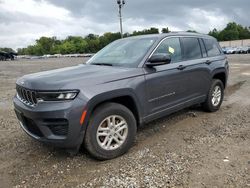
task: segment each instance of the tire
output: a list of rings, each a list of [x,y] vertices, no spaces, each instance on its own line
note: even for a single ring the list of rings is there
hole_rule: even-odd
[[[120,104],[116,103],[105,103],[95,109],[90,119],[86,132],[85,137],[85,147],[92,156],[99,160],[106,160],[115,158],[125,153],[129,150],[133,143],[135,139],[137,128],[136,121],[134,116],[132,112],[126,107]],[[122,134],[123,136],[118,138],[118,132],[121,127],[125,128],[119,132],[120,137]],[[118,126],[119,122],[121,124],[125,121],[124,125]],[[105,136],[101,136],[98,134],[105,134]],[[108,126],[108,122],[110,122],[110,126]],[[110,144],[109,143],[110,140],[112,140]],[[116,142],[117,140],[121,142]],[[123,140],[120,138],[124,138]]]
[[[214,112],[219,110],[221,105],[223,101],[224,95],[224,85],[221,80],[217,79],[213,79],[212,82],[211,86],[207,95],[207,99],[206,100],[202,105],[204,110],[208,112]],[[216,88],[220,88],[220,98],[217,98],[217,100],[213,100],[214,97],[213,96],[214,93]],[[218,95],[217,96],[219,95],[217,92]]]

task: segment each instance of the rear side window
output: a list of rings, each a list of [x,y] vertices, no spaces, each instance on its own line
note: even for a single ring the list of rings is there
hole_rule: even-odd
[[[203,39],[207,52],[207,53],[209,57],[214,56],[220,55],[221,53],[219,49],[216,41],[211,39]]]
[[[179,38],[168,38],[164,40],[159,46],[154,53],[166,53],[170,54],[171,58],[171,63],[174,63],[179,61],[182,60],[182,55],[180,42]]]
[[[182,40],[183,48],[183,55],[185,60],[198,59],[202,57],[201,52],[201,51],[198,39],[196,38],[186,37],[181,39]]]

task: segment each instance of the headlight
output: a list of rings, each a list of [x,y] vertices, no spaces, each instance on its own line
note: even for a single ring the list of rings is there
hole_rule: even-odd
[[[74,90],[72,91],[66,91],[50,92],[37,92],[37,100],[40,101],[56,101],[71,100],[75,99],[79,92],[79,91]]]

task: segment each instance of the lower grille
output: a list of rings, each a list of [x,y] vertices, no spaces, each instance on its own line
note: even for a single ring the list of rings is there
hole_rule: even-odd
[[[61,136],[66,136],[68,133],[68,121],[65,119],[48,119],[44,121],[44,125],[46,125],[51,131],[54,135]]]
[[[16,87],[17,95],[18,99],[22,101],[24,103],[30,106],[35,106],[37,104],[36,93],[35,91],[29,90],[20,86],[17,85]]]

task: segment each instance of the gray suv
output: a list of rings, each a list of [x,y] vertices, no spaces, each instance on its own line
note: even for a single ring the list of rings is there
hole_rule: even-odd
[[[100,160],[110,159],[124,154],[132,145],[136,135],[137,127],[151,121],[192,105],[201,104],[207,112],[217,111],[221,105],[228,77],[229,67],[227,59],[217,41],[210,36],[190,33],[170,33],[168,34],[150,35],[131,37],[115,41],[104,48],[91,58],[87,63],[76,66],[27,75],[17,80],[16,85],[17,93],[14,98],[14,108],[22,129],[30,136],[39,141],[64,148],[72,154],[77,153],[81,145],[84,145],[91,155]]]

